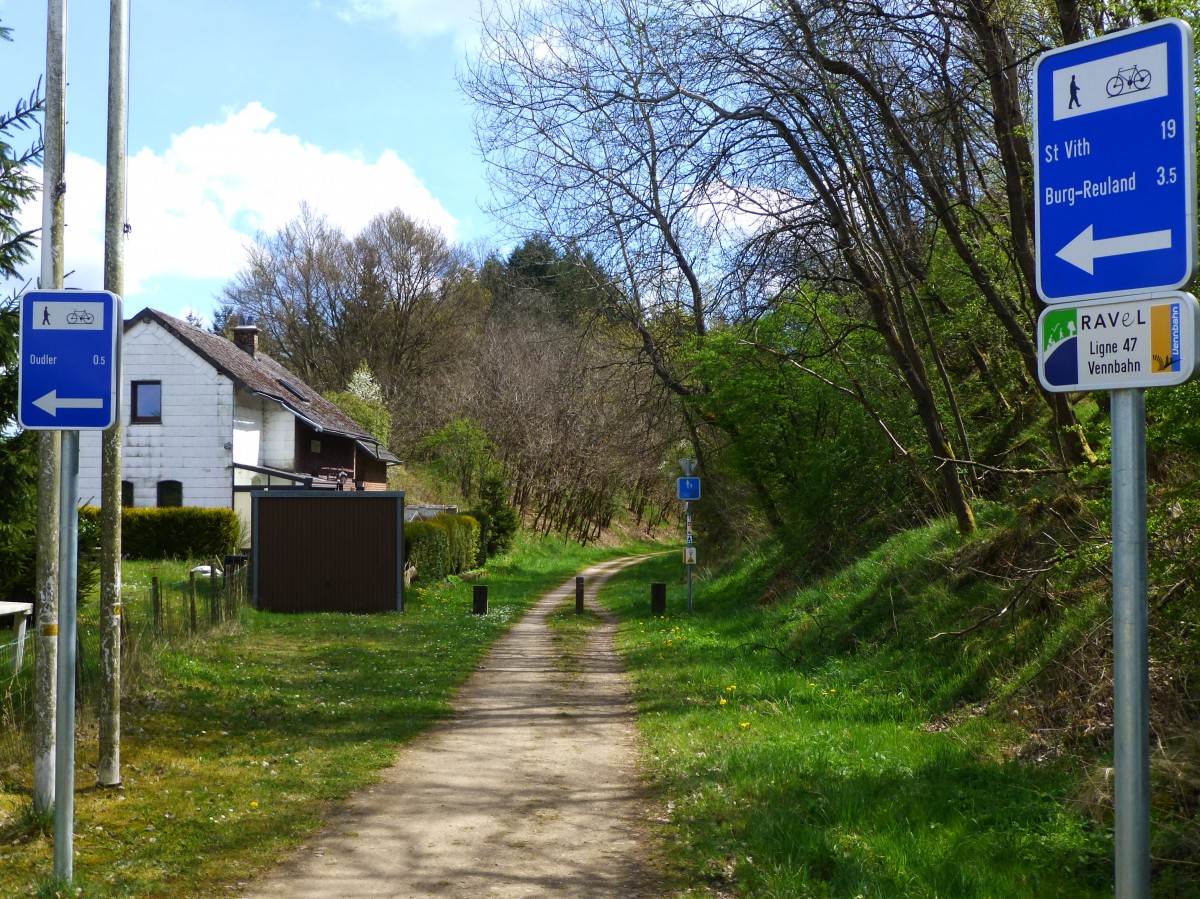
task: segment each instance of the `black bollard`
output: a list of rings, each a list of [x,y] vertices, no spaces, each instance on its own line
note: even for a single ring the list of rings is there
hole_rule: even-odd
[[[666,583],[651,583],[651,615],[666,615]]]
[[[585,580],[584,576],[577,576],[575,580],[575,588],[576,610],[577,615],[583,614],[584,610],[584,602]]]
[[[473,601],[472,614],[483,615],[488,614],[488,589],[487,585],[475,585],[473,588]]]

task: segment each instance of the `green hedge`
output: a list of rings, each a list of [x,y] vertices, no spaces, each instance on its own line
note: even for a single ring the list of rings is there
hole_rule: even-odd
[[[446,575],[449,552],[449,538],[445,529],[436,526],[429,520],[418,520],[404,524],[405,555],[407,562],[416,567],[418,580],[430,582],[442,580]]]
[[[440,514],[430,519],[423,519],[405,524],[405,549],[407,561],[416,567],[418,580],[431,582],[477,567],[480,541],[480,525],[476,519],[467,515]]]
[[[136,559],[218,559],[237,551],[240,537],[240,521],[232,509],[184,507],[124,508],[122,512],[122,555]],[[100,510],[94,507],[82,507],[80,517],[98,521]]]
[[[488,557],[488,546],[491,534],[490,516],[481,510],[474,509],[464,513],[478,522],[479,529],[478,540],[478,547],[474,567],[482,568],[485,564]]]

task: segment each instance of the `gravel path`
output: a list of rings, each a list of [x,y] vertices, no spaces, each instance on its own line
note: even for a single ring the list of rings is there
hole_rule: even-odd
[[[663,892],[652,866],[646,808],[636,768],[636,734],[628,687],[613,645],[614,624],[593,601],[594,593],[608,576],[639,559],[625,558],[587,569],[587,607],[605,616],[606,624],[592,629],[580,674],[557,671],[546,616],[576,591],[574,579],[546,595],[499,643],[458,695],[453,716],[405,748],[377,785],[355,796],[330,817],[326,829],[283,864],[240,893],[247,899],[287,896],[291,899],[356,899],[360,897],[448,897],[470,899],[525,897],[569,897],[573,899],[657,897]]]

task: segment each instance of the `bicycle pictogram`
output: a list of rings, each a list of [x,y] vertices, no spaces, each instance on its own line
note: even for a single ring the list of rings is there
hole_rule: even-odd
[[[94,318],[93,314],[86,310],[74,310],[67,315],[66,320],[68,324],[90,324],[94,322]]]
[[[1116,97],[1126,92],[1131,93],[1146,90],[1150,85],[1152,76],[1149,70],[1140,68],[1135,64],[1124,68],[1118,68],[1117,74],[1111,77],[1106,84],[1106,91],[1109,97]]]

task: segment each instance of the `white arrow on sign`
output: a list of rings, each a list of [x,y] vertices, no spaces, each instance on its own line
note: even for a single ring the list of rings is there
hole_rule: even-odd
[[[33,405],[55,417],[59,409],[98,409],[103,408],[104,398],[58,398],[56,389],[33,401]]]
[[[1155,250],[1170,249],[1172,245],[1171,233],[1169,229],[1110,238],[1100,239],[1093,239],[1093,226],[1089,225],[1055,255],[1089,274],[1094,274],[1094,260],[1102,257],[1115,256]]]

